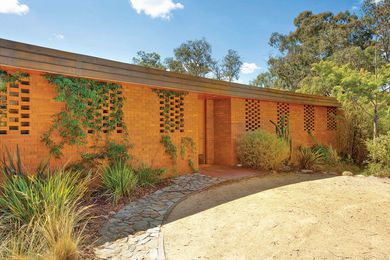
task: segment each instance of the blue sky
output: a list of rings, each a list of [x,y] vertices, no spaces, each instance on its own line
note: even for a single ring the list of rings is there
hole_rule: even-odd
[[[0,0],[0,38],[2,38],[120,61],[129,62],[138,50],[153,51],[160,53],[163,58],[173,55],[173,49],[186,40],[204,38],[210,42],[213,48],[213,56],[218,59],[222,58],[230,48],[237,50],[245,63],[252,64],[247,66],[246,73],[241,73],[240,82],[246,83],[255,77],[258,73],[267,69],[267,57],[275,51],[267,45],[272,32],[286,33],[294,29],[293,20],[299,13],[305,10],[310,10],[316,13],[326,11],[337,12],[347,10],[354,11],[360,4],[360,0],[243,0],[239,1],[229,0],[65,0]]]

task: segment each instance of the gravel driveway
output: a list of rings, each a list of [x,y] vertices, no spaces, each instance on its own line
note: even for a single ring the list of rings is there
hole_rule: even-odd
[[[253,178],[220,186],[192,195],[177,205],[170,214],[162,228],[167,259],[338,259],[390,259],[390,180],[371,177],[352,177],[294,174],[284,174]]]

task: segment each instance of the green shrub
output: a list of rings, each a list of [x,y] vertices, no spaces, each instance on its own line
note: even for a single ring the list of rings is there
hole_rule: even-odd
[[[324,162],[333,166],[340,162],[340,158],[337,151],[332,146],[328,146],[330,147],[321,144],[317,144],[313,146],[312,146],[311,150],[314,152],[317,152],[321,154]]]
[[[367,148],[369,152],[367,163],[367,169],[366,173],[372,175],[379,176],[383,177],[386,176],[390,177],[390,131],[386,134],[380,136],[374,140],[370,140],[366,142]]]
[[[132,168],[125,162],[120,161],[115,164],[107,166],[103,171],[102,177],[102,181],[103,187],[106,191],[110,198],[116,203],[117,203],[119,199],[125,196],[130,196],[136,187],[138,182],[137,177],[134,172]]]
[[[324,158],[323,155],[320,150],[310,149],[312,148],[307,148],[303,146],[299,146],[297,149],[297,160],[300,168],[303,169],[313,169],[317,166],[323,163]]]
[[[283,140],[270,133],[266,132],[262,130],[258,130],[245,133],[238,138],[237,145],[237,154],[240,162],[245,166],[258,169],[276,169],[280,167],[285,160],[289,158],[289,145]]]
[[[107,143],[105,149],[105,154],[108,159],[113,163],[115,163],[121,161],[123,162],[128,160],[132,158],[131,157],[128,152],[128,145],[124,144],[120,144],[113,141],[111,141]]]
[[[152,168],[143,164],[142,164],[136,172],[135,171],[138,181],[138,185],[141,186],[153,186],[157,183],[159,182],[161,175],[165,174],[165,169],[159,168]]]

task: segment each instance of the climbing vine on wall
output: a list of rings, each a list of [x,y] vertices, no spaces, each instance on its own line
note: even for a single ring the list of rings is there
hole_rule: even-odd
[[[192,156],[194,155],[196,148],[196,147],[195,143],[191,137],[183,137],[181,138],[180,149],[180,153],[183,160],[187,154],[189,157],[188,161],[188,165],[192,171],[192,172],[196,172],[197,170],[195,167],[194,163],[192,160]]]
[[[184,132],[184,96],[188,94],[188,92],[179,92],[170,90],[154,89],[153,88],[153,92],[157,94],[160,100],[160,133],[172,133],[176,131]]]
[[[28,78],[29,76],[29,74],[28,73],[16,72],[12,74],[10,74],[5,71],[0,69],[0,92],[1,92],[5,93],[7,90],[7,83],[11,83],[12,84],[16,83],[16,81],[19,81],[24,78]]]
[[[168,154],[176,166],[177,156],[177,149],[175,145],[174,145],[170,136],[168,135],[163,135],[161,139],[160,143],[164,146],[166,154]]]
[[[182,137],[180,143],[180,155],[182,159],[185,159],[186,154],[187,155],[189,156],[188,160],[188,164],[193,173],[197,171],[195,167],[194,163],[191,159],[194,153],[196,148],[195,143],[191,137]],[[165,153],[168,154],[173,162],[174,170],[176,173],[177,157],[177,147],[172,141],[171,137],[168,135],[162,135],[162,137],[160,143],[164,146],[165,150]]]
[[[94,80],[47,74],[45,77],[49,83],[56,87],[57,95],[55,100],[59,102],[65,102],[65,106],[63,110],[55,115],[52,126],[48,130],[42,137],[42,141],[49,147],[52,154],[57,157],[61,156],[61,151],[65,144],[73,145],[78,144],[84,144],[88,133],[93,134],[97,142],[100,138],[102,133],[109,134],[118,127],[125,129],[123,121],[123,98],[121,94],[121,85],[115,83],[103,82]],[[59,138],[52,138],[55,131]]]

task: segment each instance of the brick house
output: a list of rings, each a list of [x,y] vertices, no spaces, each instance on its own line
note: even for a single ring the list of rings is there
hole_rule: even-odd
[[[310,146],[313,142],[312,134],[319,142],[336,146],[337,128],[336,116],[339,103],[333,98],[294,93],[278,90],[258,88],[240,84],[190,76],[113,61],[0,39],[0,69],[9,73],[18,71],[28,73],[29,79],[18,83],[16,88],[9,87],[5,93],[0,93],[0,154],[4,153],[4,145],[11,149],[18,143],[25,164],[35,166],[49,156],[49,150],[41,141],[42,135],[52,123],[53,116],[64,108],[64,103],[55,101],[56,89],[42,76],[48,73],[117,83],[122,86],[124,121],[127,127],[129,141],[134,145],[130,152],[138,163],[144,163],[159,167],[172,167],[172,162],[160,142],[162,134],[169,134],[175,144],[179,145],[181,138],[186,137],[192,138],[196,144],[195,151],[191,156],[196,168],[202,163],[226,165],[235,165],[237,161],[235,150],[235,142],[238,136],[246,131],[261,128],[271,132],[276,131],[270,120],[277,122],[282,114],[286,115],[290,123],[291,133],[295,146],[302,144]],[[168,128],[164,128],[162,111],[165,100],[153,91],[153,89],[166,89],[189,94],[171,98],[172,106],[169,114],[172,123]],[[69,145],[64,147],[61,159],[51,159],[54,166],[80,159],[80,154],[88,150],[88,146]],[[177,167],[179,173],[189,172],[188,162],[178,156]],[[122,131],[118,128],[113,135],[121,136]]]

